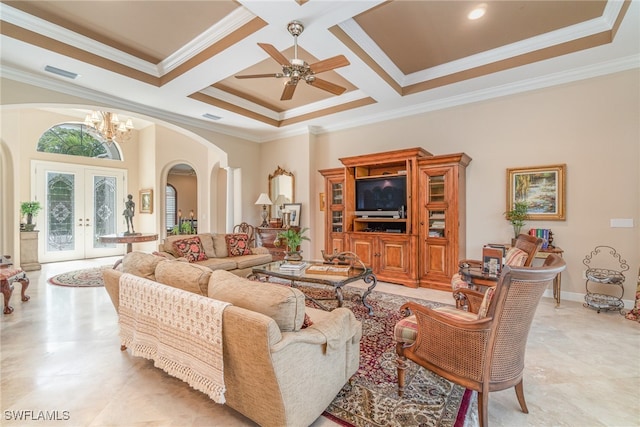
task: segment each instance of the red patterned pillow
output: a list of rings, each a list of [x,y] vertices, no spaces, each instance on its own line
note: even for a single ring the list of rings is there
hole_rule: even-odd
[[[228,255],[229,257],[247,255],[251,255],[251,250],[249,247],[249,239],[247,234],[243,233],[235,233],[233,234],[226,234],[225,239],[227,247]]]
[[[192,237],[174,241],[172,244],[175,251],[180,256],[186,258],[190,262],[202,261],[208,259],[201,242],[200,238],[196,236]]]

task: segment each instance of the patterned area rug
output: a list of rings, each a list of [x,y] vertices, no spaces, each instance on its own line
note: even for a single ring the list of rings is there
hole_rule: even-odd
[[[48,279],[48,283],[54,285],[72,287],[97,287],[104,286],[102,275],[102,270],[112,268],[112,266],[101,266],[103,267],[98,267],[73,271],[59,274]]]
[[[413,363],[409,363],[406,373],[406,387],[404,397],[400,399],[397,394],[397,379],[395,343],[393,339],[393,326],[402,318],[399,309],[404,302],[411,300],[433,308],[442,304],[429,301],[413,299],[379,292],[372,293],[367,300],[373,307],[374,315],[370,317],[358,298],[363,291],[350,287],[344,287],[344,305],[352,310],[357,318],[363,323],[363,338],[361,342],[360,368],[352,379],[351,383],[346,385],[327,409],[324,415],[328,418],[345,426],[396,426],[401,427],[418,426],[463,427],[470,406],[472,393]],[[331,293],[322,288],[307,284],[298,287],[312,297],[328,297]]]

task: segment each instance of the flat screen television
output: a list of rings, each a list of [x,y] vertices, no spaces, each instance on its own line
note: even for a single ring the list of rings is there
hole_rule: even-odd
[[[356,210],[356,216],[374,216],[387,217],[392,216],[403,217],[406,205],[406,176],[391,176],[383,177],[355,180]]]

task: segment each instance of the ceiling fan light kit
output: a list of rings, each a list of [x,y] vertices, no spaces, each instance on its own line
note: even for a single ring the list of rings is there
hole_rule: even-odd
[[[285,84],[281,97],[281,101],[291,100],[295,91],[298,81],[303,80],[308,84],[336,95],[342,94],[346,88],[322,79],[317,78],[315,74],[333,70],[350,64],[344,55],[339,55],[311,64],[298,57],[298,50],[297,37],[304,31],[304,27],[302,23],[298,21],[292,21],[287,25],[287,29],[294,38],[294,58],[289,60],[271,44],[261,43],[257,44],[277,62],[282,66],[282,73],[243,75],[234,76],[239,79],[272,77],[270,78],[280,78],[285,77],[290,80]]]

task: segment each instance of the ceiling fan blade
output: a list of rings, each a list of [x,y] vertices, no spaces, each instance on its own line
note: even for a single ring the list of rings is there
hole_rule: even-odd
[[[285,85],[285,86],[280,100],[283,101],[287,100],[291,100],[295,91],[297,84],[290,81]]]
[[[288,59],[273,46],[274,45],[263,43],[258,43],[258,45],[276,61],[282,66],[289,66],[291,65]]]
[[[234,77],[240,79],[259,78],[271,77],[274,78],[280,78],[284,76],[282,73],[272,73],[268,74],[263,74],[243,75],[237,75]]]
[[[322,79],[316,77],[314,81],[307,83],[315,87],[329,92],[336,95],[339,95],[346,91],[346,88],[343,87]]]
[[[350,65],[350,63],[344,55],[339,55],[331,58],[325,59],[309,65],[310,69],[316,74],[331,70],[348,65]]]

